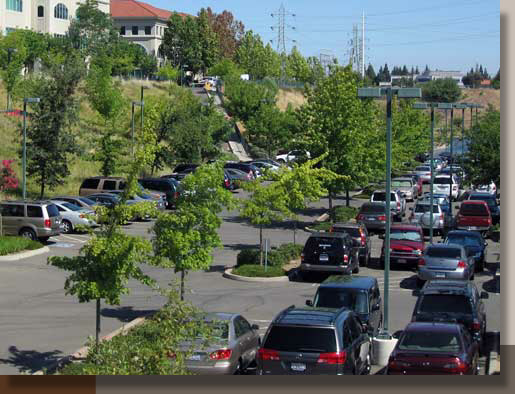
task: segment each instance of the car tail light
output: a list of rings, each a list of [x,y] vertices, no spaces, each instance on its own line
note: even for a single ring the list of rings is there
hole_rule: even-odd
[[[361,245],[364,246],[366,245],[366,239],[365,234],[361,229],[360,232]]]
[[[44,222],[44,227],[47,228],[51,228],[51,220],[49,219],[45,219]]]
[[[478,320],[474,320],[471,325],[471,330],[474,332],[480,332],[481,330],[481,325]]]
[[[488,217],[488,224],[491,225],[492,225],[492,221],[491,217]]]
[[[209,358],[213,360],[227,360],[231,357],[232,351],[231,349],[220,349],[210,353]]]
[[[423,258],[419,258],[418,261],[418,266],[425,266],[426,264],[425,259]]]
[[[279,351],[262,348],[261,347],[258,351],[258,359],[262,360],[263,361],[280,361],[279,352],[277,352]]]
[[[330,364],[344,364],[346,360],[346,354],[345,350],[340,352],[326,353],[321,353],[318,358],[317,363]]]
[[[397,209],[400,210],[401,206],[400,202],[397,202]]]
[[[465,261],[459,261],[457,265],[457,268],[464,268],[462,269],[466,268],[466,264]]]
[[[252,180],[252,172],[250,171],[247,175],[247,179]]]
[[[384,221],[386,220],[386,216],[384,215],[381,216],[380,217],[379,215],[378,220],[383,221]]]
[[[410,367],[411,365],[410,363],[406,362],[398,361],[390,359],[388,364],[388,368],[393,369],[397,369]]]
[[[176,191],[174,194],[174,198],[177,199],[179,198],[180,194],[180,193]]]
[[[329,233],[333,233],[334,232],[333,227],[332,225],[329,230]]]
[[[225,186],[228,187],[230,186],[229,180],[227,179],[225,179]]]
[[[443,368],[455,373],[463,373],[467,371],[468,367],[469,367],[467,363],[456,357],[457,358],[451,359],[449,363],[443,365]]]
[[[349,259],[348,255],[344,255],[343,258],[343,262],[344,264],[348,264],[349,260]]]
[[[362,214],[358,214],[356,218],[357,222],[358,221],[364,220],[365,216]]]
[[[440,220],[444,221],[442,220],[444,220],[444,215],[442,212],[440,215]]]
[[[301,253],[300,259],[301,257],[301,262],[305,261],[304,260],[304,253]]]

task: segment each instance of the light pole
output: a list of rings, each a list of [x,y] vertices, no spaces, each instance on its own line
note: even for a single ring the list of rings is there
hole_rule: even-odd
[[[11,61],[12,53],[18,52],[16,48],[7,48],[7,67],[9,67]],[[10,103],[11,95],[10,97],[10,92],[7,88],[7,97],[6,110],[9,111],[10,109]]]
[[[141,106],[143,111],[144,102],[142,101],[132,101],[131,121],[131,127],[132,151],[132,156],[134,159],[134,150],[135,146],[134,137],[134,107],[137,106]]]
[[[141,130],[143,130],[144,121],[144,90],[149,88],[145,86],[141,86],[141,97],[140,102],[143,103],[141,106]]]
[[[390,234],[391,214],[390,210],[391,196],[391,165],[392,135],[392,99],[395,94],[400,98],[421,98],[421,88],[416,88],[384,87],[386,88],[358,88],[358,98],[380,98],[386,94],[387,105],[386,110],[386,192],[385,217],[386,221],[385,228],[384,252],[385,256],[384,283],[384,311],[383,330],[380,335],[383,339],[389,339],[391,338],[388,332],[389,324],[389,280],[390,258]]]
[[[23,137],[22,160],[22,196],[24,201],[26,198],[26,118],[27,112],[26,113],[27,103],[39,103],[41,98],[24,98],[23,101]]]

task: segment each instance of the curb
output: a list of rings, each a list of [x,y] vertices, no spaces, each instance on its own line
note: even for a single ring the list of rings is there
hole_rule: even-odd
[[[485,366],[487,369],[485,374],[488,375],[500,374],[500,364],[498,360],[499,356],[497,352],[493,351],[491,351],[489,357],[486,362],[486,366]]]
[[[289,282],[289,277],[287,276],[265,278],[253,277],[247,277],[234,274],[232,274],[232,268],[230,268],[225,270],[222,276],[228,279],[245,282]]]
[[[47,369],[47,371],[52,371],[69,363],[76,361],[85,359],[87,355],[89,350],[89,346],[84,346],[72,354],[61,358],[50,365]],[[105,336],[101,337],[100,341],[104,341],[112,339],[114,336],[125,333],[134,327],[140,325],[145,321],[146,317],[140,317],[133,320]],[[45,375],[44,370],[38,370],[31,375]]]
[[[19,260],[23,259],[50,252],[50,249],[46,246],[44,246],[44,247],[33,250],[21,252],[4,256],[0,256],[0,262],[16,261]]]

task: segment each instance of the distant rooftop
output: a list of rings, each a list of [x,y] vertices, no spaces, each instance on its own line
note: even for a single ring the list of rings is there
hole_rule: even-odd
[[[158,8],[146,3],[133,0],[111,0],[110,5],[110,13],[113,18],[155,18],[167,21],[174,12]],[[179,15],[185,17],[190,15],[179,12]]]

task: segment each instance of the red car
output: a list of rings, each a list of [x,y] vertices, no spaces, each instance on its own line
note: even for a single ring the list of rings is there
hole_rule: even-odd
[[[387,368],[387,374],[392,375],[475,375],[479,373],[479,347],[478,342],[473,340],[466,328],[460,324],[454,323],[428,323],[417,322],[409,324],[400,336],[396,345],[390,356]]]
[[[390,231],[390,264],[395,263],[407,265],[416,266],[424,250],[425,246],[423,230],[420,226],[407,224],[392,224]],[[382,268],[384,269],[385,262],[384,257],[384,240],[381,252],[380,263]]]
[[[490,230],[492,225],[492,219],[490,210],[487,203],[485,201],[477,200],[468,200],[461,203],[456,219],[456,223],[455,227],[460,230],[479,231],[483,234],[487,234]]]

